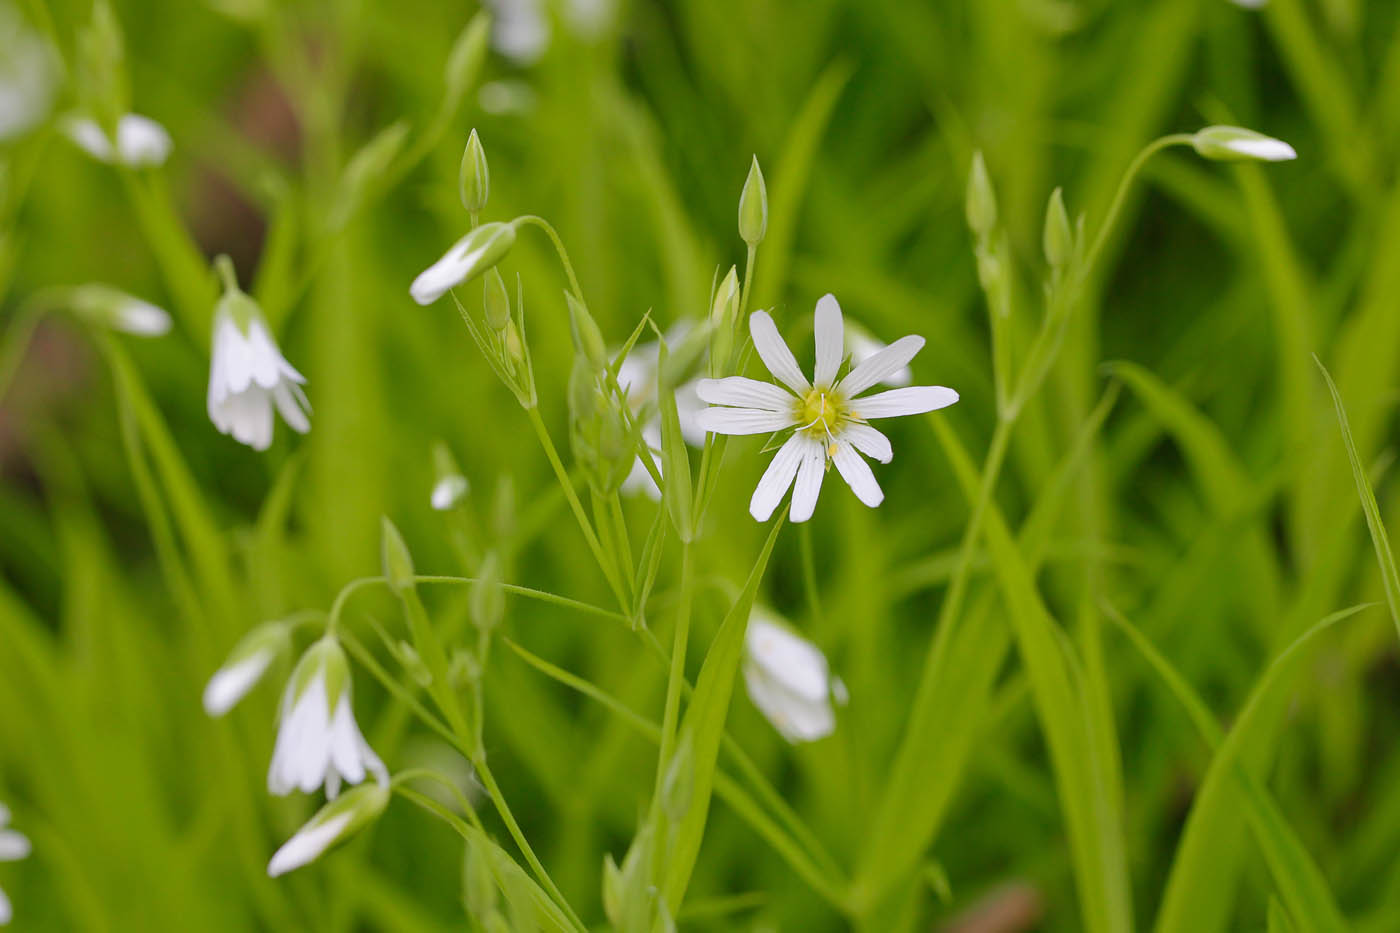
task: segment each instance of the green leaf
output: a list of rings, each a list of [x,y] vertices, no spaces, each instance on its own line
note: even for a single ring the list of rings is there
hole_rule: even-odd
[[[693,506],[689,456],[679,422],[675,387],[669,377],[669,353],[664,340],[659,344],[658,377],[658,399],[662,423],[663,498],[678,537],[684,543],[692,542],[694,535]]]

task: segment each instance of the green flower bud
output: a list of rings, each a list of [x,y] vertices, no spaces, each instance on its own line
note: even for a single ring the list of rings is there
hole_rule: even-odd
[[[728,328],[739,313],[740,286],[736,267],[732,266],[719,285],[714,296],[711,312],[711,320],[715,328]]]
[[[1199,131],[1192,138],[1192,144],[1200,156],[1213,160],[1228,161],[1253,160],[1258,161],[1287,161],[1297,158],[1296,152],[1288,143],[1244,128],[1214,124]]]
[[[369,781],[350,789],[323,807],[290,839],[273,856],[268,865],[269,876],[276,877],[300,867],[318,858],[333,846],[348,839],[382,814],[390,799],[390,789],[377,781]]]
[[[756,247],[765,236],[768,217],[768,206],[765,180],[755,154],[752,160],[751,167],[741,193],[738,212],[738,224],[740,236],[749,247]]]
[[[506,223],[487,223],[476,228],[457,241],[442,258],[418,276],[410,286],[410,294],[419,305],[428,305],[457,285],[467,282],[498,264],[507,255],[514,244],[516,236],[514,225]]]
[[[584,304],[570,292],[565,292],[570,315],[571,331],[576,350],[586,359],[596,374],[600,373],[608,367],[608,360],[605,342],[598,326]]]
[[[170,315],[162,309],[119,290],[103,284],[88,284],[64,290],[56,295],[60,302],[67,305],[77,316],[91,323],[137,336],[155,337],[167,333],[171,326]]]
[[[391,588],[397,593],[401,595],[413,590],[415,571],[410,553],[400,533],[388,517],[384,516],[382,520],[381,556],[383,573]]]
[[[472,215],[480,213],[486,206],[489,195],[489,169],[485,152],[475,127],[471,132],[464,151],[459,170],[459,186],[461,201],[465,209]]]
[[[1053,191],[1048,203],[1043,234],[1043,247],[1046,260],[1053,270],[1062,270],[1072,257],[1074,250],[1074,238],[1063,199],[1062,189],[1058,187]]]
[[[973,154],[969,175],[966,196],[966,217],[970,228],[977,237],[982,238],[989,237],[997,225],[997,207],[995,195],[982,154],[979,150]]]
[[[483,302],[486,320],[489,326],[498,333],[505,330],[511,319],[511,309],[509,296],[505,282],[497,268],[493,268],[484,275],[483,290]]]

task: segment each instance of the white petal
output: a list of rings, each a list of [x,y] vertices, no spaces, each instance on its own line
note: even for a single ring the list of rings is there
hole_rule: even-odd
[[[818,300],[815,311],[814,329],[816,356],[814,375],[814,384],[829,387],[834,382],[844,355],[845,342],[842,315],[838,302],[833,295],[827,294]]]
[[[31,848],[29,840],[22,834],[14,830],[6,829],[0,831],[0,861],[13,861],[25,858],[30,854]]]
[[[696,389],[699,398],[705,402],[718,405],[728,405],[779,412],[790,412],[797,400],[789,391],[776,385],[740,376],[733,376],[719,379],[699,379]]]
[[[692,380],[679,387],[675,394],[677,406],[678,419],[682,435],[687,443],[695,447],[703,447],[706,433],[698,421],[698,414],[706,408],[705,404],[698,395],[698,380]],[[657,445],[659,447],[659,428]]]
[[[7,825],[10,821],[11,817],[11,813],[8,807],[4,804],[0,802],[0,827]]]
[[[799,435],[794,435],[785,442],[775,455],[760,480],[751,499],[750,514],[761,523],[768,520],[792,484],[802,457],[806,441]]]
[[[853,422],[845,425],[840,431],[839,439],[847,441],[862,453],[882,463],[888,463],[892,458],[892,448],[887,437],[870,425]]]
[[[853,400],[850,405],[858,417],[866,419],[892,417],[923,413],[950,406],[959,400],[959,393],[949,388],[938,386],[917,386],[890,390],[871,396]]]
[[[810,439],[804,439],[802,458],[794,484],[790,516],[791,522],[798,523],[806,521],[812,516],[819,494],[826,468],[826,453],[823,445]]]
[[[771,374],[795,392],[801,394],[810,389],[811,385],[801,371],[791,351],[778,332],[776,326],[768,313],[760,310],[752,313],[749,320],[751,334],[756,350]]]
[[[462,499],[468,490],[468,483],[465,477],[458,474],[445,476],[438,480],[431,492],[431,504],[434,509],[440,511],[446,511]]]
[[[319,824],[308,824],[291,837],[273,856],[268,865],[268,876],[276,877],[303,866],[316,859],[337,841],[354,814],[347,810]]]
[[[221,716],[234,706],[262,676],[273,658],[273,653],[269,651],[260,651],[235,664],[218,670],[211,678],[203,695],[203,705],[208,715],[215,717]]]
[[[306,434],[310,428],[310,422],[302,406],[305,398],[297,385],[280,381],[271,394],[277,408],[288,425],[299,433]]]
[[[886,381],[903,371],[907,371],[907,365],[925,344],[924,338],[916,335],[910,335],[900,339],[858,363],[841,382],[840,389],[847,397],[855,396],[878,383]]]
[[[766,676],[760,669],[753,665],[746,665],[744,673],[747,690],[754,704],[787,741],[794,743],[818,740],[833,731],[835,723],[829,701],[812,702],[792,694]]]
[[[639,455],[634,462],[633,467],[619,489],[626,495],[644,494],[653,501],[659,501],[661,497],[660,490],[644,465]],[[655,464],[660,468],[660,454],[656,452]]]
[[[110,163],[114,158],[114,152],[111,142],[99,124],[94,120],[84,117],[70,117],[63,122],[63,130],[70,140],[89,155],[101,162]]]
[[[793,426],[796,422],[792,414],[762,410],[735,408],[707,408],[696,414],[696,424],[704,430],[718,434],[737,435],[766,434]]]
[[[466,241],[473,235],[469,233],[460,239],[435,263],[414,279],[410,286],[410,294],[417,303],[425,306],[435,301],[453,287],[465,279],[486,247],[482,246],[475,249],[466,248]]]
[[[6,925],[10,923],[13,917],[11,904],[3,890],[0,890],[0,925]]]
[[[330,759],[335,770],[350,784],[357,784],[363,780],[365,774],[364,765],[360,758],[360,747],[363,742],[351,708],[350,694],[348,690],[341,694],[330,728]]]
[[[876,507],[883,501],[884,495],[870,468],[849,442],[839,440],[834,446],[832,460],[841,475],[861,502],[870,507]]]
[[[171,138],[163,126],[150,118],[129,112],[118,120],[116,152],[121,162],[130,167],[158,166],[164,163],[172,147]]]
[[[824,656],[816,646],[770,618],[760,610],[756,610],[751,617],[746,635],[745,647],[751,661],[762,669],[766,675],[793,693],[812,701],[824,700],[829,694],[828,665]]]
[[[886,348],[886,344],[872,337],[847,321],[847,341],[853,369],[858,367],[868,359]],[[912,381],[912,372],[907,365],[878,381],[890,387],[900,387],[909,385]],[[843,386],[849,383],[849,376],[843,382]]]
[[[123,331],[136,336],[155,337],[164,335],[171,329],[171,319],[169,314],[161,308],[143,301],[132,300],[123,304],[116,310],[115,319],[116,326]]]
[[[281,375],[280,366],[282,360],[281,353],[262,320],[255,318],[248,325],[247,343],[252,382],[265,389],[272,389],[279,383]]]
[[[1232,141],[1226,144],[1227,148],[1251,158],[1267,161],[1286,161],[1296,159],[1297,155],[1292,146],[1281,140],[1270,138],[1260,139],[1241,139]]]

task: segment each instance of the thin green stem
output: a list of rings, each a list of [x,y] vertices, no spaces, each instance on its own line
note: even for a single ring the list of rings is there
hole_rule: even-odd
[[[626,609],[628,605],[623,589],[610,568],[610,563],[605,555],[569,476],[561,461],[537,408],[528,408],[527,414],[570,505],[588,546],[608,581],[620,608]]]
[[[1157,152],[1175,145],[1192,145],[1193,134],[1171,134],[1159,138],[1149,143],[1137,154],[1124,173],[1091,247],[1085,256],[1082,268],[1084,276],[1094,266],[1126,201],[1127,192],[1144,165]]]
[[[805,593],[815,624],[819,629],[822,624],[823,616],[819,592],[816,579],[814,553],[810,523],[804,523],[799,534],[799,545],[801,556]]]
[[[680,700],[685,679],[685,664],[693,598],[693,559],[691,542],[681,541],[681,576],[679,604],[673,638],[658,760],[655,793],[660,795],[669,763],[675,749],[676,732],[678,724]]]
[[[630,621],[625,614],[567,597],[515,584],[502,583],[501,586],[506,592],[590,614],[623,622]],[[430,584],[475,585],[481,582],[478,578],[444,575],[415,575],[412,580],[416,583]]]
[[[577,298],[586,305],[581,288],[562,240],[553,226],[543,218],[535,215],[524,215],[515,219],[516,224],[531,224],[545,231],[553,245],[564,269],[572,290]]]
[[[339,632],[341,616],[345,606],[351,596],[360,590],[373,585],[387,585],[387,580],[382,576],[372,576],[355,579],[343,586],[336,597],[327,616],[327,623],[326,630],[328,635],[336,636]]]

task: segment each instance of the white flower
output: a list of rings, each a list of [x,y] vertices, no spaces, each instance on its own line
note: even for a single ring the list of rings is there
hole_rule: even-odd
[[[283,622],[268,622],[250,631],[235,647],[224,664],[210,679],[203,694],[203,704],[207,714],[213,717],[222,716],[242,699],[253,686],[262,679],[271,664],[289,645],[289,631]]]
[[[541,0],[487,0],[486,5],[491,8],[493,16],[492,45],[499,53],[520,65],[528,66],[537,61],[548,47],[550,36],[550,25]]]
[[[844,356],[844,327],[837,299],[828,294],[818,301],[815,312],[816,378],[809,383],[767,312],[757,311],[750,316],[750,329],[757,354],[782,386],[738,376],[700,380],[698,395],[713,406],[696,416],[702,427],[716,433],[740,435],[793,431],[774,456],[751,498],[750,513],[759,521],[767,521],[791,485],[793,492],[790,520],[801,523],[812,516],[827,466],[832,462],[860,501],[873,508],[883,500],[883,493],[862,454],[884,463],[893,458],[889,440],[867,422],[876,419],[929,412],[956,403],[959,393],[942,386],[903,387],[860,398],[860,394],[906,366],[925,344],[922,336],[906,336],[858,364],[838,380]]]
[[[16,138],[30,129],[46,116],[52,102],[57,71],[49,46],[37,33],[28,28],[12,4],[0,2],[0,141]]]
[[[1297,159],[1297,154],[1291,145],[1281,140],[1241,127],[1215,125],[1198,130],[1191,138],[1192,145],[1201,156],[1212,160],[1231,161],[1250,160],[1276,162]]]
[[[1235,5],[1242,8],[1255,10],[1260,9],[1267,5],[1268,0],[1230,0]]]
[[[516,80],[502,79],[484,83],[478,93],[478,102],[484,112],[495,115],[524,114],[532,112],[536,105],[536,96],[534,90],[525,82]]]
[[[845,326],[846,330],[845,339],[852,367],[858,366],[866,360],[885,349],[888,345],[878,340],[862,327],[852,322],[847,321]],[[881,379],[879,383],[895,388],[907,386],[912,382],[912,371],[908,363]]]
[[[425,306],[432,303],[455,286],[471,279],[497,264],[513,246],[516,232],[511,224],[494,222],[480,225],[461,238],[435,263],[416,277],[410,286],[410,294],[414,301]]]
[[[207,403],[208,414],[218,430],[257,450],[266,450],[272,441],[274,404],[288,425],[303,434],[309,431],[309,403],[301,386],[306,380],[283,356],[265,324],[258,306],[232,283],[230,269],[226,274],[228,287],[215,312]]]
[[[460,469],[446,444],[440,441],[434,444],[432,455],[434,466],[435,481],[430,494],[430,501],[433,508],[439,511],[447,511],[459,502],[469,491],[469,482]]]
[[[107,164],[118,163],[131,168],[158,166],[165,162],[172,147],[171,138],[163,126],[150,118],[134,113],[127,113],[118,120],[115,145],[101,126],[93,118],[73,116],[63,121],[63,128],[69,139],[95,159]]]
[[[346,839],[383,813],[391,794],[385,783],[375,783],[357,787],[324,806],[274,854],[268,865],[268,876],[276,877],[303,866],[319,857],[332,846]]]
[[[387,769],[362,736],[352,710],[350,669],[340,645],[329,634],[308,648],[292,673],[281,703],[280,724],[268,776],[269,792],[283,796],[296,789],[309,793],[324,782],[328,797],[336,797],[342,780],[355,785],[364,780],[368,770],[382,783],[388,783]]]
[[[831,733],[836,725],[831,702],[833,694],[844,703],[844,689],[839,680],[830,676],[826,658],[816,646],[795,634],[775,617],[756,608],[750,617],[745,643],[745,682],[752,702],[784,737],[791,743],[814,741]]]
[[[0,862],[20,860],[28,856],[30,849],[29,840],[22,834],[8,827],[10,816],[9,809],[0,803]],[[12,910],[11,905],[3,890],[0,890],[0,925],[8,924],[12,918]]]
[[[656,403],[659,389],[659,341],[636,345],[618,367],[617,379],[619,387],[625,392],[633,414],[637,415]],[[697,416],[705,407],[697,392],[699,379],[689,381],[677,387],[675,395],[682,438],[693,447],[703,446],[706,431],[697,421]],[[621,488],[627,494],[642,492],[654,500],[660,500],[660,491],[639,455]],[[660,471],[662,442],[659,412],[653,411],[642,431],[642,438],[652,453],[654,463]],[[668,347],[678,347],[694,327],[693,322],[683,320],[675,324],[666,336]]]

